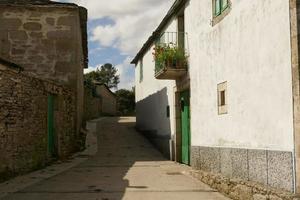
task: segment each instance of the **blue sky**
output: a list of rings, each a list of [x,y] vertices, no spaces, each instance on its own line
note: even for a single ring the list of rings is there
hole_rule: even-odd
[[[111,0],[107,1],[103,0],[58,0],[62,2],[70,2],[78,4],[87,8],[89,13],[88,29],[89,43],[89,69],[85,70],[86,73],[93,70],[105,63],[112,63],[118,70],[120,77],[119,89],[131,89],[134,85],[134,66],[129,64],[131,61],[146,40],[157,26],[167,12],[174,0]]]

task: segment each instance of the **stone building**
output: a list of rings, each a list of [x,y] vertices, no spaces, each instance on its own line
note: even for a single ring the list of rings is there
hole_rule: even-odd
[[[87,32],[86,28],[87,16],[86,9],[70,3],[59,3],[46,0],[0,0],[0,7],[0,102],[0,173],[2,178],[32,170],[43,166],[54,157],[63,158],[80,149],[84,139],[80,132],[83,122],[83,69],[87,67]]]
[[[0,59],[0,159],[0,181],[13,176],[21,174],[44,166],[55,157],[65,158],[78,149],[78,138],[76,134],[76,112],[75,95],[74,91],[64,86],[52,82],[39,79],[24,73],[23,68],[13,63]]]
[[[84,88],[84,121],[86,121],[98,118],[101,116],[102,112],[102,100],[100,96],[96,95],[95,85],[85,83]]]
[[[132,62],[135,66],[136,76],[137,127],[150,135],[161,149],[174,160],[191,166],[195,169],[210,173],[204,179],[209,183],[221,184],[217,188],[226,188],[225,193],[240,193],[229,190],[237,179],[247,184],[246,191],[259,193],[260,189],[253,189],[250,183],[258,183],[270,188],[278,188],[300,193],[300,148],[299,75],[299,30],[300,2],[295,0],[277,1],[263,1],[211,0],[207,1],[189,0],[176,0],[163,20],[138,53]],[[168,52],[168,47],[179,53],[166,60],[161,60],[163,52]],[[217,183],[210,178],[217,173],[227,177]]]
[[[96,96],[100,97],[101,99],[101,111],[102,115],[104,115],[115,116],[117,113],[117,102],[116,95],[109,89],[107,85],[103,84],[97,84],[96,82],[95,90]]]
[[[84,109],[84,115],[85,120],[94,119],[101,116],[116,116],[117,114],[117,99],[115,94],[105,85],[100,83],[95,82],[91,84],[85,84],[85,88]]]
[[[86,27],[87,19],[87,12],[85,8],[69,3],[60,3],[47,0],[0,0],[0,57],[15,63],[23,67],[24,72],[33,76],[47,80],[53,81],[71,88],[76,92],[76,111],[77,115],[76,120],[76,131],[78,136],[82,125],[83,111],[83,69],[87,67],[88,62],[87,53],[87,31]]]

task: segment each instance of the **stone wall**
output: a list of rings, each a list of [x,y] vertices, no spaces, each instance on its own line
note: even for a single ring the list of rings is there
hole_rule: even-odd
[[[96,96],[94,87],[86,85],[85,84],[84,91],[84,120],[85,122],[92,119],[96,119],[96,118],[100,117],[102,110],[102,103],[101,98]]]
[[[190,170],[190,175],[197,179],[198,179],[227,196],[234,200],[300,200],[299,196],[285,191],[272,188],[268,188],[261,184],[245,181],[239,180],[241,179],[236,179],[225,177],[219,174],[212,173],[206,172],[199,170]]]
[[[14,4],[10,1],[5,1],[0,4],[0,57],[4,58],[22,66],[24,68],[24,72],[32,76],[46,80],[50,80],[69,87],[76,91],[75,97],[77,103],[76,112],[76,128],[78,136],[82,125],[83,109],[83,68],[87,66],[87,49],[86,28],[87,10],[74,4],[49,2],[45,1],[27,1],[13,1],[19,4]]]
[[[54,114],[55,133],[57,142],[57,153],[60,158],[65,158],[77,149],[77,143],[75,119],[75,101],[74,92],[62,86],[26,75],[17,68],[13,69],[0,63],[0,155],[0,179],[3,179],[33,170],[45,166],[50,159],[48,151],[47,113],[48,105],[48,95],[54,95],[55,99]]]
[[[24,71],[38,77],[59,82],[65,84],[76,87],[78,73],[82,74],[83,64],[83,55],[81,33],[81,26],[79,16],[79,8],[75,7],[36,6],[8,6],[0,4],[0,50],[0,56],[24,67]]]
[[[293,193],[294,188],[293,181],[293,163],[292,152],[273,151],[230,148],[202,147],[193,146],[191,149],[191,166],[195,169],[218,174],[222,174],[228,178],[239,179],[243,181],[250,181],[259,183],[269,187],[284,189]]]
[[[96,95],[101,97],[102,101],[102,110],[101,110],[103,115],[109,115],[113,116],[117,114],[117,102],[115,94],[113,94],[107,86],[103,85],[96,85]]]

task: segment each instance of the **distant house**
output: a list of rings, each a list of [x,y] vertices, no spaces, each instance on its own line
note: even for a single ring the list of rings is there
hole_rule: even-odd
[[[207,172],[222,174],[230,178],[237,178],[242,180],[256,182],[276,188],[281,188],[300,193],[300,136],[299,51],[298,47],[299,41],[300,10],[299,1],[271,1],[253,0],[249,1],[217,0],[202,1],[198,0],[176,0],[163,20],[146,42],[132,62],[135,66],[136,84],[136,96],[137,128],[149,134],[164,153],[178,162],[190,165],[195,169],[200,169]]]
[[[101,111],[102,115],[109,115],[113,116],[117,115],[117,102],[116,95],[109,89],[107,85],[96,83],[95,84],[95,94],[101,98]]]

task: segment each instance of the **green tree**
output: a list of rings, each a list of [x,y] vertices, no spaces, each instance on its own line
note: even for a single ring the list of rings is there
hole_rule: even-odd
[[[95,71],[93,71],[84,75],[85,81],[89,84],[90,84],[95,81],[96,82],[98,83],[107,85],[110,89],[113,88],[117,88],[117,87],[120,82],[120,78],[117,74],[118,71],[112,64],[108,63],[103,65],[100,68]]]
[[[134,115],[135,111],[135,95],[134,88],[132,91],[124,89],[122,89],[117,91],[116,92],[117,99],[118,105],[118,111],[119,111],[121,115]]]

